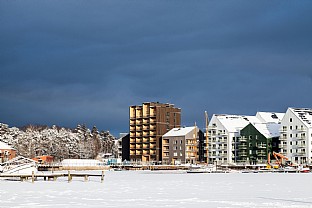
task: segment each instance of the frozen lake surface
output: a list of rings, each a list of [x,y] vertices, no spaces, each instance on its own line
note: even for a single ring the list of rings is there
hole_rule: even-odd
[[[206,174],[188,174],[179,172],[171,173],[143,171],[107,171],[105,174],[105,182],[100,184],[100,178],[90,178],[90,182],[84,182],[82,178],[73,178],[72,182],[68,183],[66,178],[60,178],[56,181],[37,181],[33,184],[30,182],[8,181],[0,180],[0,207],[16,207],[20,208],[29,207],[53,207],[57,208],[74,207],[145,207],[171,207],[175,208],[190,207],[197,207],[201,208],[208,207],[236,208],[245,207],[271,207],[285,208],[306,207],[312,207],[312,174],[278,173],[246,173]]]

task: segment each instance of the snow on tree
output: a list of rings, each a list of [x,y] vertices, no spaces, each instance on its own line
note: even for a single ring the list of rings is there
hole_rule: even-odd
[[[83,159],[93,159],[102,153],[112,153],[112,155],[116,155],[116,147],[114,142],[115,138],[107,131],[103,131],[99,132],[95,125],[91,130],[86,127],[86,125],[79,125],[74,129],[68,129],[54,125],[50,127],[42,125],[29,125],[21,128],[21,129],[14,127],[9,128],[7,124],[0,123],[0,141],[7,143],[17,150],[17,154],[30,158],[42,155],[52,155],[56,160],[80,158]]]

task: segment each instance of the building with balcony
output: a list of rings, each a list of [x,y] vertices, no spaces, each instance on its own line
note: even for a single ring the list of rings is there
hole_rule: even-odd
[[[240,138],[240,142],[238,145],[238,162],[253,164],[266,164],[268,160],[268,154],[272,155],[272,152],[279,152],[279,140],[280,134],[279,130],[281,125],[278,123],[250,123],[240,131],[241,136]],[[270,157],[273,158],[273,156]]]
[[[172,104],[164,104],[156,102],[146,102],[141,105],[134,106],[130,106],[129,110],[130,118],[130,160],[136,162],[158,162],[162,160],[161,141],[161,137],[166,133],[173,128],[180,127],[181,123],[181,109],[176,107]]]
[[[162,138],[162,164],[194,164],[200,162],[199,148],[200,140],[203,140],[203,133],[195,126],[191,127],[174,128],[165,134]]]
[[[209,123],[208,130],[208,155],[209,163],[226,164],[236,163],[243,161],[248,158],[250,152],[247,146],[250,145],[245,137],[241,137],[241,130],[251,123],[255,124],[256,123],[261,124],[272,123],[272,127],[276,124],[280,123],[284,115],[283,113],[261,112],[257,112],[256,116],[232,115],[228,115],[224,114],[218,115],[213,115],[213,116]],[[255,151],[255,153],[264,157],[264,151]],[[256,145],[258,143],[251,142],[251,146],[252,144]],[[258,125],[257,128],[261,128]]]
[[[281,122],[281,126],[280,133],[281,133],[280,142],[281,153],[289,158],[293,163],[304,164],[312,164],[312,109],[306,108],[288,108],[284,117]]]
[[[240,130],[249,124],[253,120],[257,118],[254,116],[229,115],[224,114],[220,115],[214,114],[211,119],[209,123],[208,130],[208,153],[209,163],[226,164],[232,163],[236,163],[239,156],[238,153],[238,147],[240,135]]]

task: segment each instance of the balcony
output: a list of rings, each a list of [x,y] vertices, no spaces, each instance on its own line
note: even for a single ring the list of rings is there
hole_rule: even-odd
[[[305,144],[298,144],[298,146],[297,144],[298,148],[306,148],[308,146]]]
[[[156,149],[156,145],[152,144],[150,144],[150,149]]]
[[[135,124],[138,126],[142,125],[143,123],[144,122],[140,121],[137,120]]]
[[[287,136],[281,136],[280,139],[280,141],[287,141]]]
[[[142,132],[137,132],[136,135],[136,137],[142,137],[143,136]]]
[[[142,151],[140,150],[136,150],[136,155],[142,155]]]
[[[150,131],[150,136],[156,136],[156,131]]]
[[[258,144],[257,148],[258,146],[258,149],[266,149],[267,147],[267,145],[265,144]]]
[[[247,145],[245,144],[239,144],[238,147],[240,149],[247,149]]]
[[[143,125],[143,131],[149,131],[150,129],[149,125]]]
[[[130,139],[130,143],[136,143],[136,139]]]
[[[238,152],[238,155],[242,157],[247,157],[247,152]]]
[[[142,149],[143,146],[140,144],[136,144],[136,149]]]
[[[149,143],[149,139],[147,138],[143,138],[143,143]]]
[[[150,137],[150,142],[156,142],[156,138],[152,137],[151,139]]]
[[[247,138],[243,137],[242,137],[238,139],[240,140],[238,141],[243,142],[247,142]]]
[[[287,128],[282,128],[278,131],[283,132],[287,132]]]
[[[149,149],[149,145],[143,145],[143,149]]]
[[[267,152],[263,151],[259,151],[258,153],[257,151],[257,156],[261,156],[259,157],[263,156],[266,156],[267,154]]]
[[[292,153],[292,157],[299,157],[306,156],[306,153],[304,152],[298,152],[296,153]]]
[[[136,146],[132,144],[130,144],[130,149],[133,149],[131,150],[135,149]]]
[[[142,139],[138,139],[137,137],[136,142],[137,143],[142,143],[144,141]]]
[[[295,129],[295,131],[300,132],[305,132],[307,130],[303,128],[303,127],[301,128]]]

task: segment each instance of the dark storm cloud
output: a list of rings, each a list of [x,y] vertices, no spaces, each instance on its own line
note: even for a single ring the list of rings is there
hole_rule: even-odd
[[[203,112],[253,114],[258,110],[277,111],[284,111],[288,106],[311,107],[312,73],[311,65],[312,43],[311,11],[312,5],[311,1],[173,1],[0,1],[0,68],[1,72],[0,85],[0,93],[1,121],[14,125],[22,125],[28,123],[41,123],[74,126],[78,123],[94,124],[103,129],[109,129],[115,133],[128,130],[128,106],[147,101],[172,102],[182,109],[183,124],[191,126],[195,120],[201,125]]]

